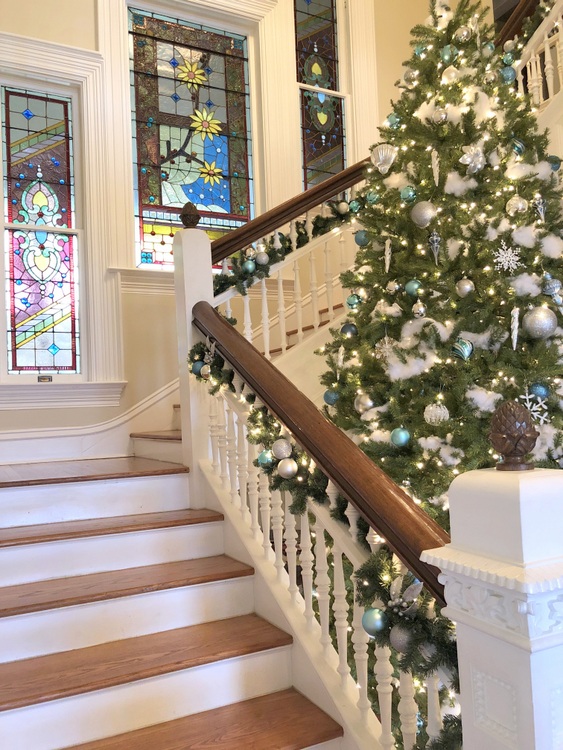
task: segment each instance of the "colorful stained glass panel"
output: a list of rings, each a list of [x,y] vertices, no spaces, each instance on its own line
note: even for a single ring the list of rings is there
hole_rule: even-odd
[[[338,91],[338,71],[336,25],[336,17],[334,0],[295,0],[296,53],[297,57],[297,82]]]
[[[70,100],[3,88],[4,160],[6,243],[5,262],[8,327],[7,335],[8,369],[10,373],[79,373],[77,259],[77,238],[67,230],[75,224],[71,105]]]
[[[345,166],[345,145],[343,115],[343,101],[340,97],[327,95],[302,89],[301,94],[301,115],[303,158],[304,181],[306,189],[320,183],[332,175],[342,171]]]

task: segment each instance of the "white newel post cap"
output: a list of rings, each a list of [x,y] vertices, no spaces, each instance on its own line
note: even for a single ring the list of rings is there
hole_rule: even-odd
[[[451,543],[442,548],[425,551],[421,559],[441,569],[447,606],[442,612],[456,622],[460,673],[464,750],[561,750],[563,746],[563,474],[560,470],[502,471],[489,469],[464,473],[456,478],[450,489]]]

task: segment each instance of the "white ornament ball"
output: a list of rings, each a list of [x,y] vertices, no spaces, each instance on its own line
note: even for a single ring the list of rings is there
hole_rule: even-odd
[[[349,211],[349,205],[346,201],[342,201],[337,204],[336,209],[339,214],[343,215],[348,213]]]
[[[441,78],[443,84],[451,84],[455,82],[459,78],[459,73],[458,69],[453,66],[450,66],[444,70],[442,74],[442,80]]]
[[[291,479],[297,474],[298,470],[298,464],[294,459],[290,458],[283,458],[279,463],[277,467],[277,471],[280,476],[285,479]]]
[[[427,310],[426,306],[420,301],[417,301],[412,307],[412,312],[415,318],[421,318],[425,317]]]
[[[533,308],[526,313],[522,320],[522,326],[528,335],[536,339],[545,339],[552,335],[555,331],[557,327],[557,315],[549,308],[541,306]]]
[[[467,278],[463,278],[456,283],[456,291],[459,297],[463,298],[467,296],[471,293],[475,291],[475,285],[473,281]]]
[[[437,425],[449,420],[450,415],[449,411],[445,405],[437,402],[428,405],[424,411],[424,418],[425,422],[431,425]]]
[[[292,444],[287,440],[282,438],[275,441],[271,448],[273,456],[277,459],[284,459],[290,457],[292,452]]]
[[[266,252],[262,251],[256,254],[255,260],[256,264],[261,265],[267,265],[269,261],[269,256]]]
[[[436,206],[432,203],[428,201],[421,201],[416,204],[411,211],[411,217],[413,221],[418,227],[423,228],[427,227],[436,216],[437,212]]]
[[[374,407],[374,403],[368,394],[359,394],[355,399],[354,404],[354,408],[358,413],[362,414],[370,409]]]
[[[391,629],[389,635],[390,644],[395,650],[401,653],[406,653],[409,649],[411,642],[411,634],[409,629],[400,625],[394,625]]]

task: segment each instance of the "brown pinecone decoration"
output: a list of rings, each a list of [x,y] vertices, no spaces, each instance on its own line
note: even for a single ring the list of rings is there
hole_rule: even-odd
[[[185,228],[195,228],[199,222],[201,216],[198,211],[195,205],[191,202],[187,202],[183,207],[180,214],[180,218]]]
[[[508,471],[530,470],[534,468],[533,464],[525,462],[524,458],[534,447],[539,433],[533,424],[530,412],[521,404],[515,401],[506,401],[497,408],[492,418],[489,438],[495,450],[502,455],[504,460],[496,465],[497,470]]]

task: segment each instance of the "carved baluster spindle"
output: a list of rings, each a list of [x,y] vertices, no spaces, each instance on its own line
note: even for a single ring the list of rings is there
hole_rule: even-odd
[[[209,408],[209,426],[211,450],[211,455],[212,467],[214,474],[219,474],[219,458],[218,435],[218,398],[214,396],[209,399],[210,410]]]
[[[333,608],[337,641],[337,647],[339,662],[337,670],[341,678],[342,687],[344,688],[350,671],[348,663],[348,622],[349,606],[346,597],[346,591],[343,560],[343,553],[336,543],[333,546],[334,580],[334,593]]]
[[[311,242],[313,238],[313,216],[311,211],[307,211],[305,219],[305,228],[309,242]]]
[[[559,91],[563,89],[563,35],[562,31],[563,27],[563,14],[558,18],[557,25],[558,30],[555,36],[555,42],[557,66],[558,75]]]
[[[398,706],[398,710],[400,718],[400,726],[405,748],[410,748],[414,746],[416,742],[418,707],[414,697],[415,693],[413,678],[411,674],[406,672],[400,672],[399,692],[400,698]]]
[[[274,490],[271,495],[271,518],[273,542],[275,558],[275,566],[277,573],[278,580],[281,580],[284,569],[283,552],[283,525],[284,516],[282,496],[280,490]]]
[[[321,637],[320,642],[326,652],[331,644],[330,631],[330,579],[328,573],[328,566],[326,542],[324,528],[317,517],[314,524],[315,540],[315,545],[314,549],[316,574],[315,577],[316,597],[318,602],[319,614],[321,629]]]
[[[256,461],[259,451],[258,447],[255,444],[247,443],[247,479],[246,506],[243,505],[242,510],[243,518],[252,531],[254,538],[256,538],[259,532],[258,513],[258,477],[260,470],[254,463]]]
[[[374,670],[380,710],[380,720],[382,727],[380,742],[383,750],[391,750],[396,747],[392,731],[392,709],[393,677],[394,669],[390,659],[391,655],[391,650],[387,647],[375,647],[375,654],[376,660]]]
[[[253,339],[252,325],[249,294],[245,294],[247,295],[242,296],[243,304],[243,335],[251,344]]]
[[[221,396],[218,400],[218,418],[217,427],[220,469],[220,477],[223,489],[229,489],[229,480],[227,458],[227,437],[225,411],[225,401]]]
[[[347,259],[345,234],[342,231],[339,236],[339,248],[340,264],[340,268],[341,274],[348,269],[348,264]]]
[[[315,257],[313,252],[309,252],[309,266],[310,272],[309,276],[310,282],[310,290],[314,330],[318,329],[320,321],[319,308],[318,285],[317,278]]]
[[[277,311],[278,313],[278,322],[281,350],[283,354],[287,350],[286,330],[286,312],[283,279],[281,269],[277,274],[277,283],[278,305]]]
[[[437,673],[433,673],[426,678],[427,704],[427,732],[430,739],[436,738],[439,734],[442,728],[442,717],[439,692],[439,678]]]
[[[547,100],[551,99],[554,95],[554,67],[552,53],[551,40],[546,32],[544,39],[544,56],[545,54],[544,70],[547,87]]]
[[[338,489],[331,480],[329,480],[327,486],[326,492],[329,499],[329,504],[331,510],[335,509],[337,505],[337,498],[339,493]]]
[[[351,504],[353,503],[348,502],[345,514],[348,519],[349,523],[349,531],[350,535],[354,541],[357,541],[358,535],[358,522],[360,515],[356,508]]]
[[[333,283],[333,278],[331,268],[331,255],[328,242],[324,242],[324,276],[326,295],[329,322],[332,321],[334,317],[334,306]]]
[[[312,601],[313,597],[313,561],[312,544],[309,523],[308,512],[306,511],[301,515],[300,532],[300,538],[299,542],[300,546],[300,561],[303,589],[303,593],[305,604],[304,614],[308,628],[311,628],[314,620],[314,613]]]
[[[270,352],[270,319],[268,305],[266,278],[261,279],[261,316],[263,343],[264,355],[266,359],[271,359]]]
[[[524,83],[524,79],[522,71],[522,68],[519,68],[517,74],[517,90],[519,94],[523,95],[526,93],[526,89]]]
[[[229,265],[228,258],[224,258],[221,262],[221,273],[225,275],[229,275]]]
[[[273,248],[277,251],[281,250],[282,248],[280,233],[277,229],[273,235]]]
[[[302,298],[301,283],[300,278],[299,265],[297,260],[295,260],[293,265],[294,277],[294,291],[293,296],[295,308],[297,331],[297,340],[299,344],[303,339],[303,321]]]
[[[356,669],[357,681],[359,696],[357,705],[365,721],[371,709],[371,703],[368,696],[368,645],[369,637],[362,625],[362,619],[364,608],[356,601],[358,584],[357,580],[353,577],[354,595],[353,616],[352,629],[353,627],[352,640],[354,651],[354,658]]]
[[[296,220],[292,220],[290,223],[289,236],[291,244],[291,248],[294,253],[297,248],[297,224]]]
[[[538,54],[533,54],[530,61],[532,77],[531,80],[531,94],[534,106],[539,107],[541,103],[541,77],[539,59]]]
[[[240,507],[240,499],[237,486],[237,441],[236,437],[234,412],[227,403],[227,442],[226,446],[229,480],[229,486],[232,503],[234,507]]]
[[[383,538],[371,527],[366,536],[366,540],[368,543],[372,552],[373,553],[377,552],[380,548],[384,542]]]
[[[294,604],[296,602],[299,591],[297,584],[297,538],[298,538],[295,515],[291,511],[292,498],[291,494],[283,492],[283,496],[285,509],[285,544],[289,583],[288,589]]]
[[[269,558],[271,553],[270,532],[271,510],[271,497],[268,476],[261,471],[259,474],[259,502],[260,518],[262,533],[262,544],[266,558]]]
[[[240,414],[237,418],[237,464],[238,484],[239,502],[242,515],[244,516],[248,507],[247,501],[248,481],[248,444],[246,436],[246,429],[244,420]]]

